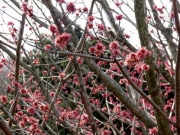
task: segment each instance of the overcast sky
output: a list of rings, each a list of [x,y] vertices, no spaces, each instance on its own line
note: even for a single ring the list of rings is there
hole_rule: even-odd
[[[14,20],[10,17],[12,17],[20,21],[21,19],[21,15],[17,13],[11,8],[7,5],[1,0],[0,1],[1,8],[0,25],[0,32],[8,32],[7,22]],[[135,45],[139,46],[139,39],[138,34],[136,28],[129,23],[129,22],[124,19],[123,19],[120,24],[122,28],[124,28],[125,31],[124,32],[130,35],[130,42],[134,44]],[[122,8],[123,10],[132,21],[135,22],[135,17],[133,12],[126,7],[128,6],[122,5]],[[78,8],[85,4],[88,8],[90,8],[91,2],[91,0],[85,0],[85,3],[82,2],[82,0],[76,0],[76,7]],[[85,17],[81,17],[75,22],[78,24],[83,28],[84,28],[86,20],[85,21]],[[42,13],[37,9],[36,9],[34,5],[33,11],[34,9],[34,14],[39,17],[41,17]],[[167,8],[170,8],[169,4],[169,0],[163,0],[164,3]],[[22,12],[18,9],[9,1],[8,3],[16,10],[20,13]],[[15,23],[15,27],[18,28],[20,27],[20,23],[17,21],[12,21]],[[32,33],[27,29],[29,29],[29,25],[27,28],[26,26],[25,34],[31,35],[30,34]],[[49,16],[50,15],[47,9],[45,8],[44,7],[43,11],[45,14]],[[69,15],[69,17],[71,20],[75,20],[76,18],[74,13],[73,15]],[[103,11],[103,15],[107,25],[110,26],[107,19],[106,20],[106,16]],[[96,7],[93,13],[94,13],[93,15],[98,17],[98,14],[94,14],[98,12],[97,11]],[[162,6],[161,0],[158,0],[157,6]],[[130,1],[132,0],[125,0],[129,2],[133,9],[133,3]],[[112,9],[117,9],[117,7],[111,5],[113,5],[114,4],[110,4]],[[42,32],[47,33],[48,31],[42,28],[41,31]],[[6,6],[8,8],[2,8],[2,6]],[[70,0],[65,0],[68,1],[74,2],[75,0],[74,1]],[[7,38],[11,38],[8,34],[7,37]],[[58,7],[59,7],[57,4],[53,4]],[[31,3],[31,0],[29,0],[29,3]],[[54,2],[55,3],[55,0],[53,0]],[[31,21],[30,17],[29,20]],[[40,5],[39,5],[40,7],[42,6]],[[5,12],[2,11],[5,10]],[[156,0],[155,2],[157,2]],[[4,19],[4,23],[3,21]],[[114,15],[115,17],[115,14]]]

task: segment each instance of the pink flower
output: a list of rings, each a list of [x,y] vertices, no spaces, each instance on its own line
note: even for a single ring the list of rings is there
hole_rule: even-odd
[[[66,33],[64,33],[60,35],[55,38],[55,42],[56,46],[60,48],[60,49],[64,49],[65,48],[67,43],[70,39],[71,38],[70,34]]]
[[[49,44],[48,44],[44,46],[45,51],[46,50],[49,50],[53,47]]]
[[[89,53],[93,54],[95,51],[95,47],[93,46],[92,45],[89,49]]]
[[[120,53],[119,45],[117,41],[112,41],[109,46],[109,47],[111,51],[113,56],[117,56],[121,54]]]
[[[121,109],[121,108],[120,104],[118,104],[114,107],[113,112],[116,113],[120,113]]]
[[[87,26],[88,29],[92,29],[93,27],[93,23],[88,23]]]
[[[151,28],[150,33],[154,33],[154,30],[152,29]]]
[[[36,58],[33,62],[33,64],[37,65],[41,63],[40,62],[38,58]]]
[[[125,38],[128,38],[126,39],[130,38],[130,35],[126,34],[124,34]]]
[[[101,31],[103,31],[105,27],[104,26],[103,24],[98,24],[98,29]]]
[[[120,50],[113,50],[112,53],[113,56],[120,56]]]
[[[81,65],[83,63],[83,59],[81,57],[77,57],[77,62]]]
[[[85,120],[81,120],[79,124],[80,127],[84,126],[87,122]]]
[[[102,135],[111,135],[112,132],[109,130],[103,130],[102,133]]]
[[[43,115],[43,120],[47,121],[48,117],[48,115]]]
[[[148,71],[150,68],[150,66],[146,64],[144,64],[143,63],[142,68],[144,71]]]
[[[0,69],[4,67],[4,64],[2,63],[0,63]]]
[[[54,98],[53,97],[55,96],[55,92],[50,92],[50,97]]]
[[[156,135],[158,132],[157,128],[155,127],[151,129],[149,129],[149,134],[151,134]]]
[[[80,16],[79,15],[79,13],[76,13],[76,17]]]
[[[7,91],[8,93],[12,92],[12,88],[9,84],[7,87]]]
[[[137,55],[141,61],[142,60],[146,58],[146,57],[151,55],[151,52],[147,50],[147,49],[143,47],[143,48],[138,51],[137,54]]]
[[[100,57],[103,52],[104,52],[106,48],[103,44],[99,42],[99,44],[98,42],[95,46],[94,56],[95,55]]]
[[[124,2],[119,3],[121,2],[115,2],[115,5],[118,7],[122,5],[123,3]]]
[[[20,117],[24,114],[23,111],[19,111],[15,114],[19,117]]]
[[[50,25],[49,28],[50,31],[54,34],[58,31],[56,26],[54,25]]]
[[[157,8],[157,5],[153,5],[153,7],[156,11]]]
[[[27,12],[30,18],[31,17],[33,16],[33,8],[34,7],[30,6],[27,11],[29,12]]]
[[[24,121],[20,121],[19,123],[20,127],[24,128],[25,126],[25,122]]]
[[[34,81],[33,80],[33,77],[31,75],[28,80],[30,82]]]
[[[7,96],[2,95],[1,97],[0,95],[0,101],[3,103],[1,104],[6,104],[8,101]]]
[[[174,18],[174,12],[173,10],[170,14],[170,18]]]
[[[78,112],[76,110],[72,110],[74,111],[69,112],[67,116],[67,118],[72,119],[77,117],[78,116]]]
[[[125,63],[128,65],[134,65],[144,60],[146,57],[151,55],[151,52],[147,50],[147,49],[143,47],[143,48],[138,51],[139,52],[134,53],[130,53],[126,58]]]
[[[39,106],[40,110],[41,110],[45,112],[48,112],[49,108],[49,106],[47,105],[41,105]]]
[[[86,7],[84,7],[83,10],[83,12],[88,12],[88,8]]]
[[[81,14],[82,10],[80,7],[78,10]]]
[[[157,8],[157,11],[161,12],[159,13],[161,14],[165,13],[163,12],[163,8]]]
[[[134,65],[139,62],[139,58],[138,58],[136,53],[132,53],[130,54],[129,54],[125,61],[126,65]]]
[[[128,80],[126,79],[120,79],[119,83],[122,84],[128,84]]]
[[[31,18],[33,15],[33,7],[31,5],[28,9],[27,2],[23,2],[21,6],[21,10],[26,14],[28,14]]]
[[[36,109],[38,106],[38,102],[33,102],[33,105]]]
[[[59,74],[59,78],[62,79],[67,75],[63,72],[62,72],[60,73]]]
[[[53,67],[51,67],[51,70],[55,70],[56,69],[53,65]]]
[[[80,122],[80,124],[78,125],[83,126],[87,123],[89,119],[87,114],[82,114]]]
[[[152,19],[152,18],[149,14],[146,18],[147,20]]]
[[[118,20],[122,20],[123,18],[124,17],[120,14],[116,16],[117,21]]]
[[[9,25],[13,26],[15,24],[11,21],[9,21],[7,25]]]
[[[38,127],[38,124],[36,123],[32,125],[29,127],[30,132],[31,131],[35,131]]]
[[[66,8],[69,13],[74,13],[76,10],[75,6],[71,1],[69,4],[68,2],[67,8]]]
[[[111,42],[109,46],[110,50],[118,50],[119,49],[119,45],[117,41],[112,41],[114,42]]]
[[[13,85],[18,87],[19,85],[19,83],[15,80],[13,80],[12,83]]]
[[[23,88],[21,90],[20,88],[20,93],[23,94],[27,94],[27,90]]]
[[[2,64],[3,63],[6,63],[7,62],[6,59],[2,58],[4,59],[1,59]]]
[[[21,6],[22,11],[25,13],[27,13],[28,7],[27,6],[27,2],[23,2]]]
[[[93,16],[89,16],[88,19],[89,22],[93,22],[94,18]]]
[[[27,112],[30,114],[35,114],[35,108],[31,107],[27,109]]]
[[[43,76],[44,75],[47,75],[47,71],[42,71]]]
[[[102,109],[103,112],[106,112],[107,110],[106,106],[105,108],[104,106]],[[105,94],[105,96],[106,96],[106,95]]]
[[[99,44],[98,42],[95,46],[95,49],[100,51],[104,51],[106,48],[103,44],[99,42]]]

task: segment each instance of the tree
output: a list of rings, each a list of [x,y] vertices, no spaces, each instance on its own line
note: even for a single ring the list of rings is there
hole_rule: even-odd
[[[2,26],[7,26],[0,34],[1,63],[0,61],[1,74],[6,74],[5,79],[6,83],[2,88],[0,99],[0,108],[1,112],[0,123],[1,132],[8,135],[15,134],[50,134],[54,135],[61,134],[71,134],[76,135],[80,134],[107,135],[136,134],[149,135],[165,135],[180,134],[180,80],[180,61],[179,42],[180,26],[178,14],[179,12],[179,3],[175,0],[156,3],[152,0],[136,0],[127,2],[124,0],[120,1],[94,0],[91,1],[88,8],[86,1],[44,0],[27,0],[20,2],[13,0],[7,1],[3,0],[3,7],[1,8]],[[10,10],[14,12],[17,16],[9,14]],[[130,26],[134,34],[128,32]],[[167,5],[172,4],[171,10]],[[9,57],[13,60],[6,59]]]

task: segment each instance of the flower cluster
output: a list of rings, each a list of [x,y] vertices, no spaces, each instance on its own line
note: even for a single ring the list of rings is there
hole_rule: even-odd
[[[98,29],[99,31],[103,31],[105,28],[104,24],[97,24]]]
[[[117,71],[115,72],[120,73],[120,70],[116,63],[110,63],[110,70],[113,71]],[[110,71],[109,70],[109,72],[110,72]]]
[[[126,79],[120,79],[119,83],[122,84],[129,84],[128,80]]]
[[[59,79],[62,79],[67,75],[63,72],[59,73],[59,77],[58,75]]]
[[[98,85],[90,88],[91,89],[93,94],[98,94],[96,93],[101,92],[105,90],[104,86],[102,85]]]
[[[77,118],[79,115],[78,110],[72,110],[71,108],[63,109],[65,108],[60,108],[61,115],[60,119],[63,121],[69,119],[77,119]]]
[[[116,16],[116,20],[120,20],[119,21],[123,19],[123,15],[120,14]]]
[[[58,35],[59,34],[56,26],[54,25],[50,25],[48,29],[50,30],[53,35]]]
[[[80,127],[81,127],[85,125],[85,123],[86,125],[89,120],[88,115],[86,114],[82,114],[80,120],[80,125],[79,123]]]
[[[142,70],[147,71],[148,71],[150,67],[149,65],[142,63],[137,64],[135,65],[135,69],[139,74]]]
[[[21,8],[24,13],[29,15],[29,17],[32,17],[33,15],[33,7],[32,6],[28,7],[27,4],[27,2],[23,2],[21,6]]]
[[[161,14],[165,13],[163,11],[163,9],[166,7],[163,6],[160,8],[157,7],[157,5],[153,5],[153,8],[159,12]]]
[[[126,65],[130,65],[131,66],[136,64],[144,60],[146,57],[151,55],[151,52],[147,50],[147,49],[143,47],[143,48],[138,51],[139,52],[134,53],[130,53],[126,58],[125,63]]]
[[[94,19],[94,17],[93,16],[89,16],[88,18],[88,22],[91,22],[92,23]]]
[[[66,10],[70,13],[74,13],[76,10],[75,5],[71,2],[67,4],[67,6]]]
[[[88,29],[92,29],[93,27],[93,23],[94,17],[93,16],[89,16],[88,19],[87,27]]]
[[[55,43],[57,47],[61,49],[65,49],[66,47],[67,42],[71,39],[71,35],[67,33],[62,33],[64,34],[58,35],[55,39]]]
[[[33,62],[33,64],[38,65],[40,64],[40,61],[37,57]]]
[[[48,51],[49,50],[53,47],[49,44],[46,44],[44,47],[44,49]]]
[[[108,130],[103,130],[101,134],[104,135],[111,135],[112,133],[112,131]]]
[[[88,12],[88,8],[87,7],[83,7],[83,12],[87,13]]]
[[[6,104],[8,101],[8,100],[7,96],[3,95],[1,97],[0,95],[0,100],[2,104]]]
[[[110,51],[111,51],[113,56],[119,56],[120,55],[120,51],[118,42],[116,41],[112,41],[109,45]]]
[[[81,57],[77,57],[77,61],[81,66],[83,63],[83,59]]]
[[[95,46],[90,47],[89,50],[90,53],[95,55],[96,56],[100,57],[103,52],[104,52],[106,48],[102,43],[98,42]]]
[[[165,66],[166,66],[165,70],[167,70],[171,76],[175,75],[175,72],[171,67],[168,62],[164,62]]]
[[[118,7],[124,4],[122,3],[124,2],[115,2],[115,5]]]
[[[151,129],[149,129],[149,134],[152,135],[156,135],[158,132],[157,128],[155,127]]]

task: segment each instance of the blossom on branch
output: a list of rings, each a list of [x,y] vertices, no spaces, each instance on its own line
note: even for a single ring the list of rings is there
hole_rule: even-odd
[[[55,39],[55,43],[57,47],[61,49],[65,49],[66,47],[67,42],[71,39],[71,35],[67,33],[62,33],[64,34],[58,35]]]
[[[66,10],[70,13],[74,13],[76,10],[75,5],[71,2],[67,4],[67,6]]]

